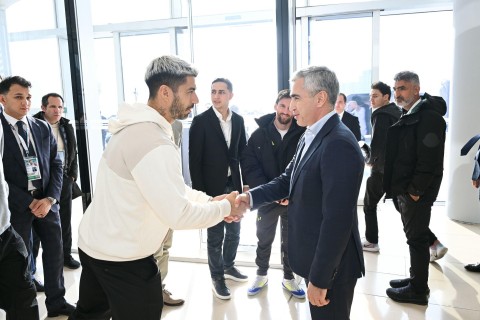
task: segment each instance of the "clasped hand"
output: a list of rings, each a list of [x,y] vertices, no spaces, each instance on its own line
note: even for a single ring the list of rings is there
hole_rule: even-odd
[[[34,215],[38,218],[43,218],[47,215],[50,210],[52,205],[51,204],[50,200],[48,198],[44,198],[44,199],[37,200],[39,199],[34,199],[29,206],[30,209],[33,215]]]
[[[234,191],[229,194],[226,194],[214,197],[212,200],[215,201],[219,201],[225,199],[229,201],[231,206],[231,210],[230,215],[224,218],[224,221],[228,223],[234,222],[238,222],[242,219],[244,214],[248,208],[248,206],[243,205],[239,205],[237,206],[235,202],[238,195],[238,191]]]

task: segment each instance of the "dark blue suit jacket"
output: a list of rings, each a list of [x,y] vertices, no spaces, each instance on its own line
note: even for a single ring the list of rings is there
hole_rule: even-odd
[[[263,204],[289,197],[288,220],[288,232],[289,260],[293,271],[313,283],[317,287],[331,289],[335,284],[359,278],[364,274],[364,263],[358,227],[357,200],[363,175],[364,163],[363,157],[357,141],[351,131],[334,115],[326,123],[314,139],[309,148],[292,173],[296,162],[297,154],[281,176],[277,177],[269,183],[250,190],[253,200],[253,209]]]
[[[28,191],[28,181],[26,169],[22,153],[10,125],[2,113],[0,116],[4,132],[4,145],[3,162],[5,174],[5,179],[9,186],[9,207],[13,214],[27,211],[29,206],[33,200],[32,196]],[[59,202],[63,179],[62,164],[61,160],[57,155],[57,144],[51,128],[46,122],[32,117],[27,117],[28,122],[34,139],[36,151],[40,166],[44,197],[51,197],[58,200]],[[59,208],[58,203],[52,206],[51,211],[58,212]]]

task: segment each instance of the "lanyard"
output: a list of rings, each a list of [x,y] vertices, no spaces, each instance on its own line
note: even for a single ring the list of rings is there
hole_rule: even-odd
[[[14,125],[10,124],[10,125],[12,129],[16,134],[16,136],[22,147],[24,151],[26,156],[28,157],[29,155],[30,136],[30,129],[27,123],[27,127],[26,131],[27,135],[27,141],[25,142],[23,138],[18,132],[18,130]]]

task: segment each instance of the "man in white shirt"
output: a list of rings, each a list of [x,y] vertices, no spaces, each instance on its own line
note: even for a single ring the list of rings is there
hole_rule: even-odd
[[[240,168],[240,157],[246,145],[246,136],[243,118],[229,108],[230,101],[233,97],[233,87],[231,82],[224,78],[219,78],[212,81],[211,94],[212,107],[206,111],[198,115],[193,119],[189,135],[189,166],[192,184],[192,188],[206,192],[210,196],[215,196],[235,190],[241,192],[243,188],[243,183]],[[240,237],[240,223],[228,224],[221,222],[207,230],[208,259],[213,287],[213,292],[218,299],[230,299],[230,292],[225,283],[225,278],[240,282],[247,281],[247,276],[241,273],[235,266],[235,259]]]

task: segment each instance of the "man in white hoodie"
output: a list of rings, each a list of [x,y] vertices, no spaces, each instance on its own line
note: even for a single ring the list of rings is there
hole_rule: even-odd
[[[171,123],[176,119],[185,119],[198,101],[195,82],[197,71],[185,61],[172,56],[163,56],[152,61],[147,68],[145,79],[150,94],[148,104],[121,105],[116,120],[110,120],[109,131],[113,134],[100,161],[93,200],[84,215],[79,228],[79,255],[83,267],[80,281],[79,298],[76,312],[68,319],[109,319],[124,320],[131,319],[154,320],[160,319],[163,307],[161,278],[153,254],[160,246],[169,228],[178,229],[208,228],[223,220],[232,221],[240,219],[245,210],[233,207],[236,192],[211,199],[207,194],[189,188],[185,183],[182,176],[180,155],[174,142]]]

